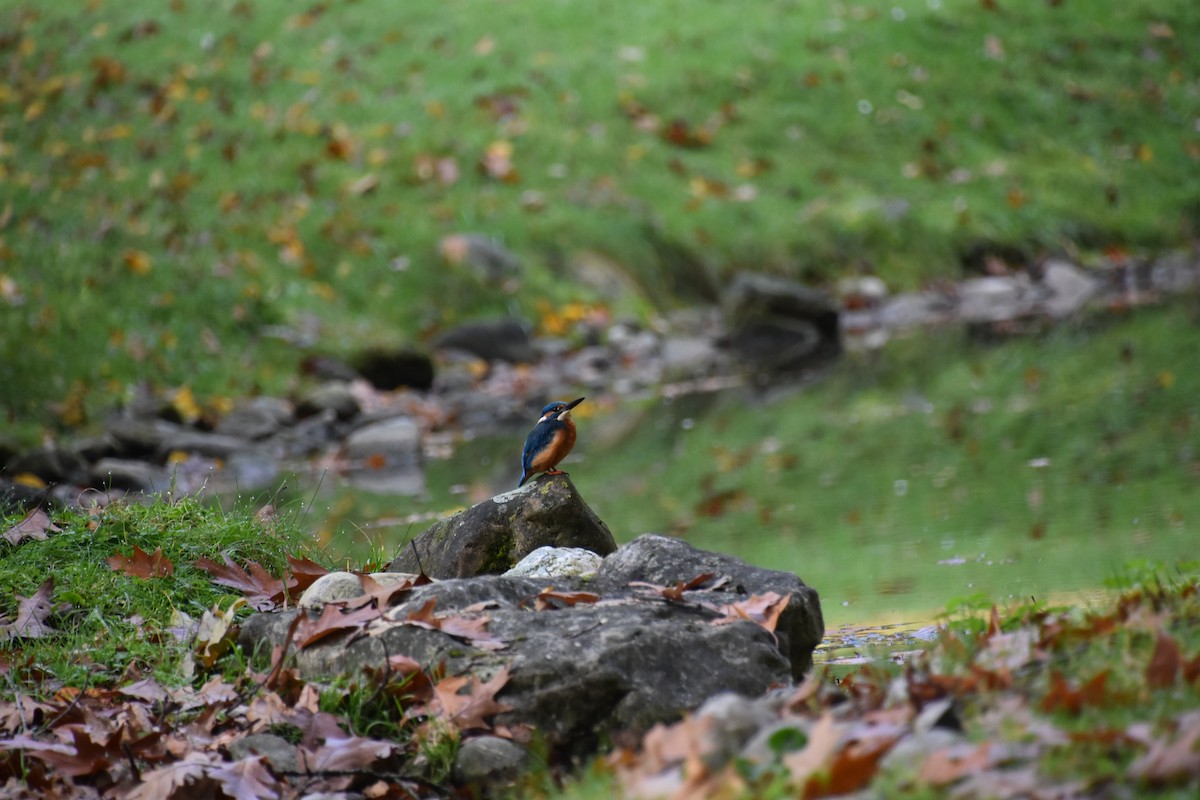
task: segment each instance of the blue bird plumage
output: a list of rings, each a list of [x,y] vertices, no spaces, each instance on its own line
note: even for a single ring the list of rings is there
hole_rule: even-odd
[[[564,459],[574,445],[576,434],[574,422],[570,417],[570,411],[586,398],[582,397],[568,403],[559,401],[553,402],[545,406],[537,423],[527,436],[522,455],[522,474],[517,487],[521,486],[536,473],[562,474],[561,470],[556,469],[557,464]]]

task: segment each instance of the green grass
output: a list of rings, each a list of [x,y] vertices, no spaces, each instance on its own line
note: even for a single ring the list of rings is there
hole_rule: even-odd
[[[0,43],[8,77],[0,100],[0,301],[0,404],[21,439],[97,416],[141,380],[165,387],[189,386],[209,406],[256,391],[291,391],[302,352],[273,335],[319,316],[317,349],[340,354],[365,343],[419,341],[465,318],[502,312],[537,317],[538,301],[602,300],[623,314],[712,296],[734,270],[762,268],[823,284],[850,270],[874,270],[897,288],[957,275],[960,255],[978,243],[1012,246],[1026,253],[1169,247],[1193,236],[1200,196],[1193,180],[1200,144],[1194,125],[1200,55],[1185,45],[1200,33],[1191,1],[1061,3],[1021,0],[988,7],[963,0],[827,5],[808,3],[611,3],[600,14],[555,0],[511,4],[332,2],[306,9],[279,0],[163,3],[9,3],[0,14]],[[518,292],[441,262],[436,243],[457,230],[493,234],[522,257],[525,268]],[[572,279],[579,252],[604,253],[629,280],[615,295]],[[481,175],[478,160],[495,141],[512,144],[512,182]],[[430,159],[454,159],[458,178],[444,184],[424,171]],[[660,134],[673,123],[704,147],[681,147]]]
[[[159,501],[151,505],[116,503],[93,516],[71,510],[52,515],[62,532],[51,533],[45,541],[26,540],[15,546],[0,540],[0,582],[7,594],[0,598],[0,611],[15,619],[18,605],[14,595],[29,597],[47,578],[54,577],[53,601],[70,605],[47,620],[56,632],[48,637],[0,642],[0,657],[19,682],[31,681],[49,693],[63,686],[107,686],[131,675],[153,674],[169,686],[182,682],[181,665],[194,644],[185,633],[181,641],[172,630],[181,626],[172,616],[178,611],[198,621],[209,608],[228,609],[239,594],[212,583],[210,575],[192,565],[202,556],[221,561],[224,554],[243,566],[248,560],[260,563],[271,575],[283,575],[287,555],[304,555],[307,537],[287,514],[267,532],[247,511],[228,511],[188,498],[174,504]],[[131,577],[111,569],[106,559],[115,555],[131,555],[135,545],[150,554],[160,547],[175,567],[173,576],[158,578]],[[5,531],[19,516],[0,521]]]
[[[1195,558],[1194,530],[1200,517],[1200,377],[1190,367],[1200,330],[1193,301],[1097,318],[1031,336],[987,344],[943,329],[898,340],[870,358],[847,356],[823,379],[800,390],[744,391],[642,404],[628,402],[580,416],[579,442],[567,468],[582,495],[622,543],[648,531],[677,535],[705,549],[731,553],[757,564],[793,571],[821,592],[827,624],[864,624],[926,621],[954,600],[966,608],[997,601],[1065,601],[1099,589],[1138,558],[1164,563]],[[359,562],[369,553],[394,553],[430,523],[381,527],[376,521],[425,511],[443,514],[512,487],[520,430],[499,438],[461,443],[453,458],[426,464],[429,492],[425,498],[381,497],[362,492],[323,495],[314,505],[313,520],[335,553]]]

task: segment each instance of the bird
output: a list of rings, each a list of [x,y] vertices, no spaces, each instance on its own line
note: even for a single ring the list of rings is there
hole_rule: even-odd
[[[555,467],[570,453],[576,439],[576,427],[570,416],[570,411],[586,398],[581,397],[570,402],[554,401],[544,407],[537,422],[526,438],[521,460],[522,472],[518,488],[536,474],[544,472],[551,475],[566,474]]]

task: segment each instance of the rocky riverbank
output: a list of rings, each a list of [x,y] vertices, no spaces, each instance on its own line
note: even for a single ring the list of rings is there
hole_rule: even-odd
[[[532,335],[526,322],[508,319],[473,322],[444,333],[428,351],[365,352],[347,362],[314,356],[305,362],[307,388],[290,398],[246,398],[217,419],[196,412],[188,397],[144,389],[97,431],[24,450],[0,441],[0,500],[5,508],[46,502],[63,504],[100,503],[129,493],[270,492],[285,474],[320,476],[331,471],[366,489],[413,495],[424,491],[424,461],[445,455],[458,438],[512,428],[516,437],[546,398],[572,386],[593,397],[670,396],[806,377],[845,350],[879,349],[900,332],[923,326],[966,325],[983,333],[1007,335],[1050,325],[1092,309],[1121,309],[1200,287],[1200,258],[1182,250],[1153,259],[1109,261],[1089,269],[1063,259],[1047,259],[1034,268],[1012,269],[997,259],[982,261],[982,275],[920,292],[891,295],[876,277],[843,280],[835,297],[768,275],[742,274],[726,289],[724,306],[672,312],[650,326],[591,317],[579,320],[570,338]]]

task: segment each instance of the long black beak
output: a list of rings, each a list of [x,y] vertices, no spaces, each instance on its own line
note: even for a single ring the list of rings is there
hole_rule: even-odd
[[[577,399],[566,404],[567,410],[571,410],[584,400],[587,398],[581,397]]]

